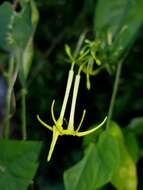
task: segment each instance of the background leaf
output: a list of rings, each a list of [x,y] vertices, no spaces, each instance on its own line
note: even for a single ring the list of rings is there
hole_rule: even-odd
[[[0,153],[1,151],[0,160],[0,189],[6,190],[11,189],[9,190],[14,190],[18,189],[22,190],[26,190],[29,184],[31,184],[38,166],[38,158],[40,151],[41,147],[41,143],[40,142],[30,141],[19,141],[13,140],[15,141],[5,140],[1,140],[0,143]]]
[[[113,176],[112,177],[111,183],[114,185],[117,190],[137,190],[137,179],[136,166],[132,159],[132,158],[128,152],[126,147],[125,145],[124,138],[122,132],[120,128],[117,124],[112,122],[109,128],[109,132],[118,140],[120,152],[120,157],[119,166],[117,167],[115,172]]]
[[[31,37],[32,31],[31,14],[30,3],[28,3],[23,7],[22,7],[20,12],[16,13],[18,12],[13,12],[13,22],[11,24],[12,26],[10,34],[13,39],[14,44],[11,44],[15,47],[13,48],[20,48],[24,49],[28,41],[29,37],[30,35]]]
[[[12,8],[10,3],[6,2],[4,2],[0,7],[0,18],[3,18],[1,19],[0,20],[0,49],[2,49],[6,50],[7,48],[7,37],[9,29],[9,25],[12,13]]]
[[[140,157],[139,152],[139,145],[136,137],[134,133],[130,131],[126,128],[123,132],[126,146],[128,151],[132,158],[135,164],[136,163],[137,163]]]
[[[137,118],[133,118],[128,126],[129,129],[137,135],[139,135],[143,134],[143,117],[139,117]]]
[[[0,17],[5,19],[0,19],[0,29],[1,27],[0,34],[0,47],[5,50],[11,50],[18,48],[24,49],[28,41],[29,37],[32,33],[32,28],[31,13],[30,2],[29,2],[23,6],[21,8],[20,12],[17,12],[13,10],[12,5],[11,3],[5,2],[0,6]]]
[[[103,44],[101,45],[104,46],[104,51],[108,52],[108,54],[110,61],[115,63],[122,54],[126,50],[133,44],[136,38],[137,33],[142,24],[143,18],[141,14],[141,10],[138,5],[138,1],[136,0],[107,0],[105,6],[105,1],[103,0],[98,0],[98,1],[95,13],[94,28],[96,36],[96,37],[100,39]],[[102,9],[102,14],[101,12]]]

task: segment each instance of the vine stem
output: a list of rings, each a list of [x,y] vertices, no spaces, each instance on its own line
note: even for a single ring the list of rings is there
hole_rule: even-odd
[[[24,87],[21,91],[21,98],[22,110],[21,114],[22,124],[22,139],[25,140],[27,139],[27,135],[26,122],[26,98],[27,92],[25,88]]]
[[[9,86],[7,90],[6,101],[6,108],[5,112],[4,125],[4,138],[8,139],[9,138],[10,128],[10,120],[11,116],[10,111],[10,107],[11,101],[12,91],[10,87]]]
[[[25,140],[27,139],[27,135],[26,122],[26,100],[27,90],[25,80],[22,72],[20,72],[23,68],[22,69],[23,59],[23,53],[20,49],[18,52],[17,50],[17,65],[19,65],[19,76],[21,83],[22,87],[21,90],[21,94],[20,92],[21,96],[21,127],[22,139]]]
[[[121,71],[122,67],[122,61],[118,64],[115,78],[115,82],[114,83],[112,95],[109,108],[107,119],[106,128],[107,130],[109,128],[110,122],[112,118],[113,111],[116,97],[118,89],[120,78]]]
[[[9,65],[9,69],[7,77],[7,83],[8,83],[7,87],[6,102],[5,118],[4,119],[4,130],[3,134],[4,138],[8,139],[9,138],[10,130],[10,119],[12,115],[11,111],[11,107],[12,93],[13,89],[18,73],[18,65],[17,63],[15,68],[15,59],[14,55],[11,55],[10,58]]]

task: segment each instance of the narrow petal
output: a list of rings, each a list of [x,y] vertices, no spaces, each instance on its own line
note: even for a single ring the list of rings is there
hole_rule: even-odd
[[[54,115],[54,108],[55,100],[53,100],[51,107],[51,112],[52,118],[55,124],[55,126],[57,122]]]
[[[58,137],[60,134],[59,130],[57,130],[57,129],[54,125],[53,128],[53,135],[51,144],[50,149],[48,155],[47,161],[50,161],[52,155],[54,150],[54,148],[56,144]]]
[[[40,119],[39,115],[37,115],[37,118],[40,123],[45,127],[52,131],[53,131],[53,128]]]
[[[77,133],[80,129],[84,119],[85,118],[86,110],[84,110],[83,113],[81,120],[77,129],[76,131]]]
[[[99,125],[92,129],[88,130],[84,132],[77,132],[76,135],[77,136],[81,137],[82,136],[88,135],[94,132],[99,129],[99,128],[103,126],[107,119],[107,118],[106,116],[102,123],[99,124]]]

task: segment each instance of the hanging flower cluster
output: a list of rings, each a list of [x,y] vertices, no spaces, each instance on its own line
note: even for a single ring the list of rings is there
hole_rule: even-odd
[[[81,77],[80,75],[82,70],[86,68],[85,67],[86,62],[83,61],[83,59],[89,52],[86,48],[83,52],[83,49],[82,52],[78,58],[78,59],[73,56],[72,56],[71,52],[70,47],[66,45],[66,52],[72,64],[69,72],[68,77],[65,94],[59,118],[58,117],[57,121],[54,115],[54,108],[55,100],[53,100],[51,107],[51,113],[54,124],[55,125],[51,126],[42,121],[38,114],[37,117],[38,121],[44,126],[48,129],[53,132],[53,135],[51,144],[47,160],[50,161],[52,154],[58,138],[59,136],[66,135],[78,136],[79,137],[84,136],[90,134],[94,132],[102,126],[103,126],[107,118],[107,117],[98,125],[96,127],[86,131],[80,131],[86,112],[86,110],[83,111],[83,114],[80,122],[78,126],[75,129],[74,120],[75,114],[75,110],[77,98],[80,82]],[[64,129],[63,126],[64,118],[68,100],[71,89],[72,84],[74,81],[74,85],[72,99],[70,114],[69,119],[67,126],[67,129]],[[74,80],[74,67],[77,60],[78,62],[78,60],[82,61],[82,64],[80,64],[79,69]],[[93,58],[100,64],[99,60],[96,58],[95,54],[92,54]],[[89,67],[89,63],[87,63],[87,67]],[[88,71],[88,75],[89,75],[91,71],[91,69],[89,73]],[[89,43],[89,41],[86,42]]]

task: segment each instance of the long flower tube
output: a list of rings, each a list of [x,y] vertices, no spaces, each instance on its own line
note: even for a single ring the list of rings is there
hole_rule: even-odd
[[[74,131],[74,122],[75,110],[77,98],[79,87],[81,77],[80,74],[82,67],[81,65],[78,72],[78,73],[75,78],[73,93],[71,108],[70,114],[69,121],[67,129],[70,130]],[[86,110],[84,110],[83,113],[83,115],[80,123],[79,126],[81,126],[85,116]]]

